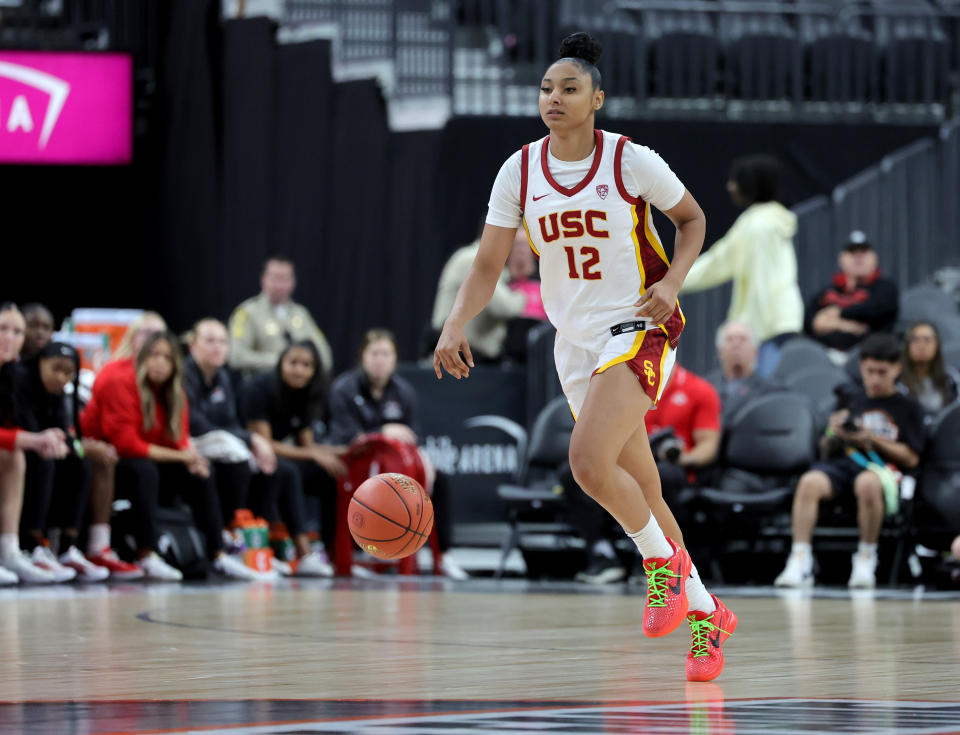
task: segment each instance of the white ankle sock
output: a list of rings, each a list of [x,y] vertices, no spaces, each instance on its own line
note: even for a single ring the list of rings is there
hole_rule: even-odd
[[[101,553],[110,546],[111,525],[104,523],[91,524],[89,529],[88,548],[89,555],[96,555]]]
[[[0,559],[6,559],[20,551],[19,542],[19,536],[15,533],[4,533],[0,535]]]
[[[812,556],[812,545],[808,542],[793,542],[791,549],[791,555],[794,555],[804,557],[808,557]]]
[[[651,513],[648,523],[641,529],[633,533],[625,532],[633,540],[643,558],[668,558],[672,556],[674,551],[654,517]]]
[[[712,597],[701,580],[695,565],[691,565],[691,573],[685,585],[689,609],[700,611],[710,614],[716,610],[716,605]]]
[[[858,543],[858,554],[866,558],[871,558],[877,555],[877,551],[878,545],[875,543],[867,543],[862,541]]]

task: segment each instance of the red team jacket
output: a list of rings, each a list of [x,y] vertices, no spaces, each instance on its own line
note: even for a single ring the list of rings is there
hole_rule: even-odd
[[[85,436],[106,441],[114,445],[120,457],[129,458],[140,458],[148,456],[148,446],[152,444],[179,450],[185,449],[189,443],[189,406],[183,411],[180,438],[175,440],[167,434],[165,427],[167,420],[166,412],[160,401],[156,400],[156,420],[152,429],[148,431],[143,430],[143,416],[137,387],[133,359],[125,359],[108,363],[97,376],[89,403],[81,415],[81,428]]]

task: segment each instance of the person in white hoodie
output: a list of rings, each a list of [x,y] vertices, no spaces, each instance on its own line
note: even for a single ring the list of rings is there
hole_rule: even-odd
[[[797,279],[797,264],[793,241],[797,226],[796,216],[779,202],[780,174],[778,161],[771,156],[756,155],[736,159],[732,165],[727,187],[734,205],[746,208],[726,234],[697,259],[684,282],[681,294],[708,289],[733,280],[733,294],[726,320],[747,323],[760,342],[756,371],[762,377],[770,377],[778,365],[782,344],[803,329],[804,307]]]

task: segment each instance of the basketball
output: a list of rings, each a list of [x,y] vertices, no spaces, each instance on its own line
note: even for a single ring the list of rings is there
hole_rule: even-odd
[[[405,475],[397,473],[383,473],[369,478],[360,485],[354,493],[348,508],[348,519],[350,532],[357,544],[370,555],[382,559],[401,559],[414,553],[422,547],[428,538],[433,526],[434,513],[431,500],[418,482]]]

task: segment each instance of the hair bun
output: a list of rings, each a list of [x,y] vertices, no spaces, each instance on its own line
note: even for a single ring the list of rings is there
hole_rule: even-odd
[[[577,32],[568,36],[561,41],[559,49],[559,58],[576,58],[581,59],[595,66],[602,55],[602,44],[587,32]]]

